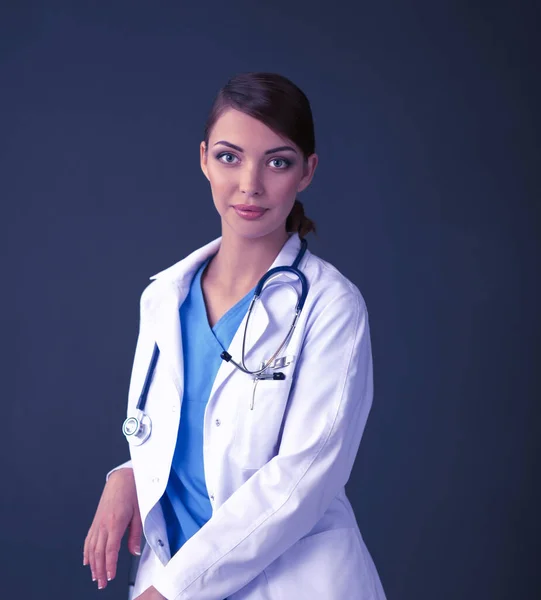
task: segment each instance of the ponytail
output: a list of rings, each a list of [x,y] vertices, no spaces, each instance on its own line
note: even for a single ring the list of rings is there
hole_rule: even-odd
[[[295,232],[299,234],[300,238],[304,238],[308,233],[312,232],[316,233],[316,226],[314,222],[305,215],[302,202],[296,199],[292,209],[286,220],[286,232]]]

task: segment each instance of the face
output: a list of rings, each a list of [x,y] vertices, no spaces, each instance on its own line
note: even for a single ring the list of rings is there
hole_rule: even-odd
[[[297,193],[305,189],[311,181],[318,161],[317,155],[313,154],[305,161],[302,152],[292,141],[280,136],[260,121],[237,110],[229,109],[222,114],[216,122],[210,134],[207,153],[204,141],[200,147],[201,167],[210,184],[215,206],[222,219],[222,232],[226,227],[243,238],[258,238],[268,236],[285,237],[285,222],[293,206]]]

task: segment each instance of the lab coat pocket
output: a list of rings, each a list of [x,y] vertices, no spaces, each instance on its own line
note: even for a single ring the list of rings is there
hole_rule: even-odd
[[[278,448],[282,422],[291,384],[290,376],[283,380],[260,380],[256,382],[250,381],[246,387],[246,393],[242,403],[239,407],[234,446],[239,455],[241,466],[246,469],[259,469],[275,455]]]

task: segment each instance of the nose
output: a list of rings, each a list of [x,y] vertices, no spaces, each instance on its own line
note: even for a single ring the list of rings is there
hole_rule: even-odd
[[[240,185],[240,191],[244,194],[249,197],[263,194],[262,193],[262,183],[259,174],[258,170],[255,166],[251,168],[245,168],[241,176]]]

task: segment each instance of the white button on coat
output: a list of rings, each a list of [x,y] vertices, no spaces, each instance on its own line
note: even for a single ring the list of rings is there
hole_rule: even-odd
[[[333,267],[307,250],[300,266],[308,280],[309,293],[294,334],[281,354],[296,357],[281,369],[286,379],[259,381],[251,411],[253,379],[225,361],[220,366],[205,409],[203,451],[205,475],[213,510],[212,519],[171,558],[167,542],[167,531],[160,505],[173,458],[181,411],[172,414],[169,407],[182,398],[183,370],[181,326],[178,313],[198,266],[219,249],[220,237],[154,277],[141,298],[140,329],[129,390],[128,417],[134,413],[155,343],[159,345],[160,353],[145,408],[153,423],[151,436],[142,446],[129,446],[132,460],[117,468],[133,466],[147,545],[140,560],[134,598],[151,585],[169,600],[365,600],[385,600],[378,573],[362,537],[345,490],[371,406],[373,390],[371,348],[367,310],[359,289]],[[279,347],[293,317],[296,298],[291,287],[297,280],[284,273],[265,289],[251,317],[246,344],[246,365],[253,370]],[[292,264],[300,248],[300,236],[292,233],[271,267]],[[227,351],[239,361],[246,316]],[[224,413],[228,415],[227,425],[217,428]],[[165,540],[163,549],[154,541]],[[156,484],[148,486],[150,476]]]

